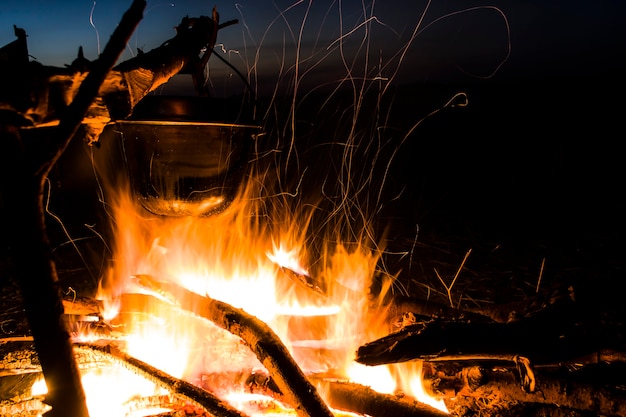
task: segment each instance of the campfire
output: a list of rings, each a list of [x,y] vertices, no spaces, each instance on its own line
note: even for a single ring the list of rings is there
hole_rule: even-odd
[[[448,275],[435,269],[444,303],[416,298],[408,288],[397,292],[400,272],[387,267],[387,240],[376,222],[388,200],[383,195],[398,148],[371,148],[369,135],[359,143],[356,125],[368,116],[356,114],[348,138],[320,158],[318,142],[295,157],[294,138],[285,146],[263,143],[273,127],[261,125],[249,109],[259,105],[248,83],[245,98],[237,97],[236,105],[209,96],[203,72],[215,44],[218,31],[237,22],[220,23],[216,9],[211,17],[182,18],[175,37],[157,49],[114,66],[146,4],[134,1],[98,62],[86,63],[83,56],[66,69],[47,68],[31,75],[48,81],[52,95],[68,88],[48,104],[24,109],[19,88],[0,96],[2,138],[19,158],[3,157],[0,207],[16,222],[8,228],[19,290],[29,326],[11,328],[3,321],[0,403],[1,415],[152,416],[392,416],[497,415],[533,412],[554,415],[626,415],[623,387],[624,327],[614,316],[591,314],[580,305],[576,288],[559,289],[542,298],[540,273],[535,298],[514,306],[467,309],[451,292],[460,276],[467,272],[472,250],[463,253]],[[43,219],[50,212],[42,197],[48,193],[48,175],[74,135],[86,137],[111,230],[111,255],[97,291],[87,297],[70,287],[60,290]],[[162,97],[149,94],[176,74],[191,74],[198,98]],[[28,66],[24,30],[14,28],[18,40],[2,48],[2,56],[11,57],[6,76],[18,77]],[[465,93],[453,93],[439,110],[468,105]],[[312,166],[325,165],[307,178],[299,165]],[[312,181],[321,195],[309,194]],[[416,242],[403,256],[412,257]]]
[[[367,239],[345,240],[341,233],[330,234],[317,259],[308,250],[314,207],[303,205],[301,210],[284,212],[286,205],[266,210],[269,199],[259,198],[259,185],[268,180],[252,173],[240,184],[247,151],[259,130],[253,126],[210,121],[180,110],[181,101],[174,101],[170,112],[163,117],[164,101],[151,105],[143,96],[182,69],[192,74],[199,95],[205,94],[199,75],[211,51],[218,30],[232,23],[219,24],[219,15],[182,20],[177,36],[158,49],[118,65],[110,74],[105,69],[116,59],[112,50],[132,29],[142,2],[134,2],[102,57],[82,84],[105,82],[99,93],[111,97],[74,111],[83,112],[88,139],[106,149],[108,134],[122,146],[130,181],[107,186],[107,198],[111,201],[115,248],[114,264],[102,282],[101,289],[92,301],[65,300],[65,317],[72,326],[74,360],[64,345],[64,325],[52,336],[39,321],[46,318],[38,293],[24,292],[33,336],[4,339],[6,368],[29,377],[6,407],[7,412],[45,412],[46,406],[36,406],[44,397],[54,413],[80,406],[81,387],[85,390],[89,415],[127,413],[137,408],[179,410],[188,406],[210,414],[277,413],[318,416],[331,414],[328,397],[339,383],[357,384],[373,393],[391,394],[401,389],[411,397],[430,398],[421,388],[422,368],[394,369],[361,366],[352,360],[358,346],[388,333],[384,290],[375,295],[370,291],[381,251],[365,244]],[[26,51],[25,35],[16,28],[17,41],[5,48],[12,68],[27,67],[21,52]],[[62,82],[91,65],[81,55],[67,72],[50,68],[52,82]],[[75,128],[62,118],[52,135],[59,138],[61,152]],[[56,387],[66,369],[71,375],[74,361],[82,378],[77,387],[60,387]],[[130,116],[105,128],[106,114],[118,118],[131,108]],[[48,113],[30,117],[35,124],[44,121],[55,127]],[[18,366],[12,359],[13,352],[30,359]],[[108,385],[121,386],[120,395],[109,395]],[[44,185],[48,170],[44,169],[35,193]],[[172,65],[166,71],[154,62],[160,59]],[[197,59],[194,54],[208,45],[208,53]],[[35,129],[20,134],[38,136],[41,131]],[[154,73],[151,84],[146,84],[146,73]],[[441,400],[431,402],[445,411]],[[56,273],[52,264],[51,275],[53,286]],[[406,403],[420,409],[413,398]],[[106,392],[105,399],[98,401],[99,392]],[[51,393],[42,385],[41,372]],[[16,97],[7,96],[9,106]],[[178,59],[189,60],[179,66]]]
[[[357,243],[351,246],[340,244],[326,248],[316,275],[309,271],[308,262],[305,213],[277,225],[258,218],[259,200],[252,180],[223,212],[205,217],[161,216],[148,212],[126,187],[117,193],[114,214],[116,250],[115,263],[97,295],[98,303],[87,305],[79,300],[66,301],[66,313],[78,317],[74,346],[81,358],[81,373],[91,415],[112,415],[145,406],[144,413],[153,409],[178,411],[193,404],[199,414],[225,409],[228,416],[238,410],[247,415],[330,415],[328,402],[340,405],[331,413],[341,415],[340,409],[367,414],[391,402],[421,415],[444,415],[445,404],[423,388],[423,368],[415,364],[369,367],[353,362],[357,347],[388,334],[390,328],[383,293],[371,294],[379,254]],[[33,383],[32,398],[42,398],[41,378]],[[208,391],[198,399],[191,395],[196,386]],[[365,406],[359,404],[365,398],[387,398]],[[400,390],[406,394],[405,399],[394,395]],[[109,383],[116,387],[116,393],[110,394]],[[20,351],[33,350],[27,343]],[[176,401],[176,393],[187,401]],[[79,317],[73,313],[86,308]],[[358,398],[350,402],[350,393]]]
[[[105,316],[113,317],[112,323],[128,335],[127,353],[184,380],[207,381],[220,374],[251,375],[263,371],[263,357],[270,354],[257,351],[259,344],[278,343],[275,336],[285,345],[284,358],[274,358],[265,367],[280,373],[288,366],[284,361],[290,355],[306,375],[317,375],[322,382],[324,375],[373,387],[379,392],[391,394],[399,388],[387,367],[367,367],[354,363],[354,353],[358,346],[388,334],[388,325],[383,319],[386,307],[370,293],[378,256],[360,245],[350,248],[339,245],[322,260],[325,266],[313,277],[308,270],[305,235],[296,227],[306,228],[306,223],[287,221],[279,228],[251,216],[260,210],[253,205],[260,200],[244,194],[218,215],[201,218],[149,218],[129,198],[122,198],[116,212],[119,261],[100,294],[105,306]],[[222,330],[184,318],[168,302],[207,318],[245,340],[245,345]],[[264,329],[258,335],[242,337],[255,329],[267,325],[275,333],[270,338]],[[287,397],[287,387],[306,382],[285,380],[279,390]],[[204,301],[197,294],[207,297],[209,313],[196,305]],[[419,372],[411,376],[407,370],[406,381],[422,377]],[[166,300],[147,302],[144,294]],[[182,302],[172,295],[183,290]],[[409,385],[401,388],[413,396]],[[157,352],[149,346],[161,346]],[[243,327],[232,331],[231,326]]]

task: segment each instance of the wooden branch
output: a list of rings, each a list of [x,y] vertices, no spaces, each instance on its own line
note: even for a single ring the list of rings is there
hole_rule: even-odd
[[[425,322],[411,324],[398,331],[360,347],[357,352],[356,361],[368,365],[377,365],[418,359],[429,360],[499,360],[509,357],[522,356],[528,358],[535,364],[561,363],[604,349],[623,350],[626,331],[623,324],[604,320],[572,303],[570,307],[560,307],[556,310],[548,309],[531,317],[507,323],[487,321],[451,320],[435,319]]]
[[[56,129],[40,131],[32,137],[30,143],[23,138],[19,127],[5,120],[0,120],[0,142],[3,148],[0,164],[0,212],[3,236],[9,245],[16,276],[20,284],[28,320],[44,375],[49,389],[46,400],[53,409],[46,414],[51,417],[60,416],[88,417],[84,393],[74,357],[69,333],[65,324],[57,274],[45,228],[45,215],[43,202],[45,182],[49,172],[71,140],[95,97],[105,77],[125,47],[126,43],[142,16],[145,0],[135,0],[116,30],[101,59],[90,73]],[[46,137],[46,142],[34,139]]]
[[[57,138],[64,138],[74,131],[77,125],[83,123],[85,134],[90,143],[96,142],[105,125],[113,119],[122,119],[128,117],[137,103],[146,95],[168,81],[178,73],[191,73],[200,96],[209,94],[204,81],[204,69],[215,45],[218,30],[237,22],[231,21],[219,25],[219,16],[214,8],[213,17],[183,18],[177,29],[176,36],[166,41],[160,46],[146,53],[141,52],[136,56],[112,68],[126,44],[142,14],[144,1],[135,1],[124,16],[99,59],[93,62],[84,58],[81,47],[78,57],[66,68],[51,67],[28,61],[28,52],[25,32],[20,29],[18,40],[1,48],[0,64],[0,111],[9,108],[21,117],[20,125],[43,126],[52,126],[60,119]],[[48,162],[62,147],[63,143],[54,138],[44,145],[47,150],[38,162],[43,165],[42,170],[50,168]],[[34,149],[43,146],[39,137]],[[80,89],[75,88],[80,82]]]
[[[212,13],[212,20],[213,22],[211,34],[206,45],[205,44],[206,50],[201,57],[195,56],[187,62],[185,66],[181,71],[181,73],[187,73],[192,75],[192,80],[196,91],[201,96],[209,97],[209,92],[204,79],[204,70],[213,51],[216,42],[218,29],[222,27],[219,24],[219,14],[214,6]]]
[[[36,173],[44,178],[69,144],[93,102],[106,78],[124,50],[129,40],[143,16],[143,11],[146,5],[146,0],[133,0],[131,6],[125,13],[109,40],[98,60],[94,62],[89,73],[81,84],[75,97],[61,118],[55,134],[58,143],[51,158],[43,161],[41,169]]]
[[[329,417],[334,416],[319,395],[316,389],[305,376],[279,338],[264,322],[240,309],[236,309],[227,303],[198,295],[176,284],[158,281],[146,275],[136,276],[136,282],[143,287],[175,301],[183,308],[211,321],[222,328],[241,338],[256,355],[260,361],[270,373],[275,383],[287,402],[293,407],[298,415],[302,417]]]
[[[77,345],[77,351],[86,350],[107,355],[118,361],[123,362],[125,366],[137,374],[165,388],[183,400],[196,405],[202,408],[213,415],[227,417],[245,417],[246,415],[227,403],[223,401],[213,394],[197,386],[169,375],[158,369],[125,353],[112,343],[98,345],[94,344],[83,344]]]
[[[198,56],[204,48],[211,47],[215,44],[219,22],[213,19],[220,19],[215,9],[212,17],[203,16],[196,18],[185,17],[177,27],[177,33],[175,37],[165,42],[159,47],[123,62],[113,69],[120,74],[127,89],[125,98],[129,100],[129,111],[149,92],[168,81],[173,76],[179,73],[188,73],[195,74],[203,69],[196,67],[202,63]],[[121,114],[112,114],[112,118],[120,118]],[[124,106],[120,106],[120,110],[124,110]],[[129,116],[126,113],[123,117]]]
[[[1,234],[9,247],[9,255],[13,263],[14,273],[20,285],[29,326],[35,340],[39,357],[49,389],[47,400],[53,408],[49,416],[88,416],[84,394],[74,359],[68,330],[65,325],[57,275],[45,229],[43,203],[43,183],[31,170],[29,155],[25,155],[18,129],[0,125],[0,140],[4,148],[0,158],[0,219],[3,229]]]
[[[223,401],[211,393],[183,380],[174,377],[122,352],[114,343],[105,341],[99,344],[78,343],[74,347],[78,367],[83,370],[119,365],[167,390],[181,402],[192,404],[216,416],[231,417],[245,417],[246,415]],[[0,363],[0,377],[2,381],[0,392],[5,395],[1,397],[6,399],[29,394],[34,380],[40,376],[41,368],[34,350],[32,337],[31,339],[15,340],[10,342],[0,341],[0,352],[8,359]],[[16,371],[8,375],[10,383],[6,384],[7,375],[1,375],[4,369],[11,371]],[[102,387],[105,392],[107,387]]]

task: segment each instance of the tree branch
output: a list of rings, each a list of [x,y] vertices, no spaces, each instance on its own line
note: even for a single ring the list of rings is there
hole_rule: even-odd
[[[75,97],[60,120],[58,128],[55,133],[56,147],[53,151],[52,156],[49,160],[43,162],[37,173],[40,177],[45,178],[51,169],[68,145],[84,118],[86,113],[96,97],[101,86],[124,50],[129,40],[143,16],[143,11],[146,5],[146,0],[133,0],[130,8],[126,11],[119,24],[113,33],[100,57],[94,62],[92,68],[85,79],[81,84]]]

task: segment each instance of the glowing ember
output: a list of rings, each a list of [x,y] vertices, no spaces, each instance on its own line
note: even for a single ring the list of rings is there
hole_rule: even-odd
[[[167,398],[168,392],[145,379],[127,370],[117,366],[108,366],[101,368],[88,370],[81,372],[81,380],[86,394],[87,406],[91,417],[127,416],[138,417],[145,415],[153,415],[169,410],[163,407],[147,407],[138,399],[153,398]],[[33,397],[44,396],[47,392],[46,381],[42,378],[33,384],[31,391]]]
[[[351,380],[360,382],[361,384],[366,385],[378,392],[385,394],[390,394],[396,391],[396,382],[392,376],[388,368],[384,366],[376,367],[370,367],[356,363],[352,363],[346,372]]]
[[[292,410],[285,407],[271,397],[257,394],[233,392],[226,395],[226,399],[230,404],[234,406],[239,410],[253,417],[256,416],[296,416],[297,414]]]
[[[241,411],[252,417],[273,417],[271,416],[282,417],[297,416],[297,414],[293,409],[289,409],[270,397],[258,394],[231,392],[226,397],[227,401]],[[332,413],[337,417],[355,417],[359,415],[357,414],[336,410]]]

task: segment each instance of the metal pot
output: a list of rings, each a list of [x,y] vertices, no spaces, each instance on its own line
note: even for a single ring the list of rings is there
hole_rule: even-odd
[[[145,209],[157,215],[172,216],[204,216],[219,212],[230,204],[238,191],[244,176],[252,143],[261,130],[258,125],[196,120],[191,119],[208,119],[208,113],[215,104],[214,99],[191,97],[162,98],[157,96],[137,107],[129,119],[116,122],[122,136],[128,172],[133,194]]]

